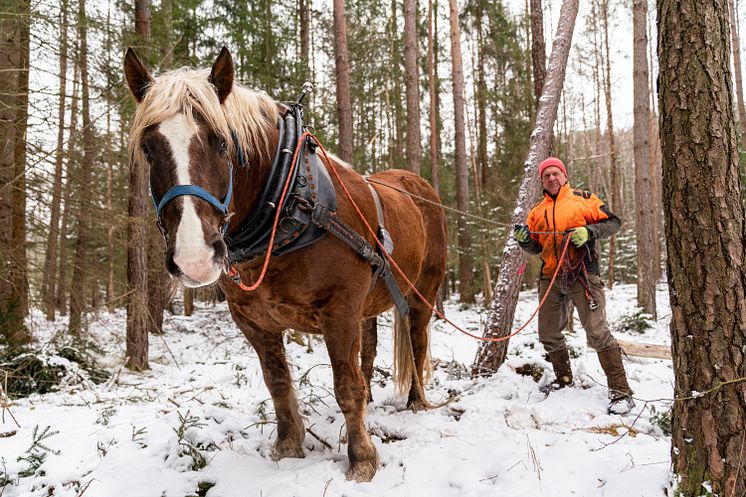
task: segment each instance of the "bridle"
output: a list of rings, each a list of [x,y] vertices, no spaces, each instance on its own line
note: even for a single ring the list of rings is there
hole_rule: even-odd
[[[166,229],[162,221],[161,213],[164,207],[171,201],[180,196],[195,196],[204,200],[210,204],[222,214],[225,220],[220,232],[221,236],[226,232],[229,220],[229,205],[232,197],[233,189],[233,163],[229,160],[229,189],[223,201],[219,201],[215,196],[202,187],[197,185],[186,185],[182,184],[173,186],[167,192],[158,202],[151,190],[151,197],[155,207],[157,219],[156,223],[165,241],[168,242]]]

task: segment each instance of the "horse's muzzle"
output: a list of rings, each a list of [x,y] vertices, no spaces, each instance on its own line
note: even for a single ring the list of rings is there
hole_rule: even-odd
[[[194,288],[209,285],[217,281],[224,268],[227,248],[222,238],[218,236],[214,238],[210,245],[206,245],[200,250],[181,251],[178,255],[175,247],[168,247],[165,255],[166,270],[186,286]]]

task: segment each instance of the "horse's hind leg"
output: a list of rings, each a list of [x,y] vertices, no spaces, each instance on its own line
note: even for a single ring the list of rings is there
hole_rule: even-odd
[[[336,316],[324,324],[324,335],[333,371],[335,395],[339,406],[345,416],[348,438],[348,446],[349,468],[346,474],[347,479],[362,482],[371,480],[375,473],[379,464],[378,454],[365,427],[365,415],[367,404],[365,381],[359,365],[361,322],[347,317]]]
[[[415,295],[410,301],[410,312],[409,316],[412,351],[414,358],[414,368],[412,372],[412,380],[406,406],[414,411],[425,409],[429,406],[423,389],[431,368],[429,354],[429,323],[433,311]]]
[[[362,332],[361,339],[362,343],[361,352],[361,367],[367,389],[367,399],[368,403],[372,402],[371,383],[374,367],[374,361],[376,356],[377,342],[377,317],[372,317],[362,321]]]
[[[304,458],[302,445],[305,435],[305,428],[298,412],[298,406],[289,369],[286,360],[282,334],[257,331],[247,326],[241,326],[242,331],[258,354],[265,382],[272,398],[277,418],[277,431],[278,437],[272,449],[272,459],[277,460],[287,457]]]

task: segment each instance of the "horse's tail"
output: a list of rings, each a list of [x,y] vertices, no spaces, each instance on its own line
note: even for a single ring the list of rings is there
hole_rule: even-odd
[[[409,316],[404,316],[396,309],[394,309],[394,382],[397,390],[402,393],[408,393],[412,385],[413,378],[419,384],[414,386],[419,390],[420,397],[425,404],[424,384],[421,384],[419,380],[420,376],[418,371],[415,371],[415,366],[414,353],[411,336],[411,328]],[[432,363],[428,336],[427,354],[424,362],[423,381],[425,384],[430,380],[432,373]],[[429,325],[426,332],[429,334]]]
[[[410,389],[415,368],[413,348],[411,338],[409,316],[404,316],[396,309],[394,309],[394,365],[393,372],[395,385],[397,390],[402,393],[408,393]]]

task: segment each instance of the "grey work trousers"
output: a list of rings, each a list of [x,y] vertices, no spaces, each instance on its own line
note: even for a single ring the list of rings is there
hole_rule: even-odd
[[[580,281],[576,281],[567,288],[562,288],[561,282],[557,279],[539,312],[539,338],[547,352],[553,352],[567,348],[562,331],[566,326],[568,320],[567,303],[568,298],[572,301],[578,311],[581,323],[586,332],[587,344],[598,352],[618,347],[616,340],[611,334],[606,319],[605,306],[604,284],[599,275],[588,274],[588,288],[597,301],[598,306],[595,310],[591,310],[586,296],[586,289]],[[540,282],[540,302],[546,293],[550,280],[542,278]]]

